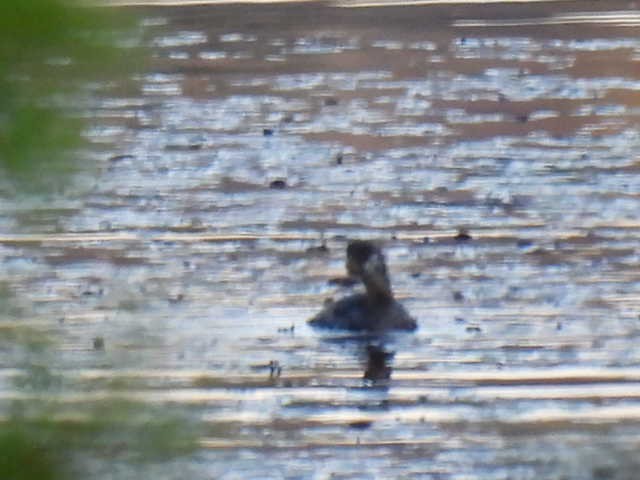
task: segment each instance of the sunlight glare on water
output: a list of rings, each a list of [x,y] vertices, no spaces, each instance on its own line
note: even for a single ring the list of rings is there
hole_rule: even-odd
[[[574,11],[554,2],[469,5],[346,9],[323,5],[210,6],[142,9],[145,41],[153,53],[147,73],[95,89],[88,158],[98,158],[99,174],[78,197],[28,204],[4,198],[0,206],[0,280],[9,281],[34,312],[31,321],[54,334],[67,373],[83,390],[60,393],[56,400],[69,404],[114,396],[183,407],[206,426],[199,454],[186,460],[188,470],[204,478],[629,479],[637,464],[640,394],[638,213],[640,206],[640,79],[637,13],[627,1],[611,5],[571,3]],[[377,239],[385,249],[396,296],[418,320],[418,331],[377,337],[313,330],[306,322],[329,297],[338,298],[351,292],[328,281],[344,275],[346,238]],[[367,381],[367,346],[374,343],[393,353],[390,380]],[[0,403],[16,397],[9,383],[19,372],[7,356],[0,377]],[[129,382],[131,387],[113,393],[105,385]],[[96,337],[104,338],[104,352],[93,347]],[[185,478],[167,469],[163,478]]]

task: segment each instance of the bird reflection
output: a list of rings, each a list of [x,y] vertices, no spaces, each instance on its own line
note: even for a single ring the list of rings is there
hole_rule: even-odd
[[[382,346],[373,344],[366,345],[366,359],[364,375],[364,379],[372,382],[373,383],[383,380],[387,380],[391,378],[392,368],[390,362],[396,353],[388,351]]]

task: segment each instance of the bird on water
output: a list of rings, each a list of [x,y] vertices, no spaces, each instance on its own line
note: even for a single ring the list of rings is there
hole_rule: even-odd
[[[329,302],[322,311],[309,320],[309,324],[315,327],[361,331],[377,332],[391,330],[414,331],[417,327],[416,321],[394,297],[383,252],[371,241],[356,240],[349,243],[347,249],[346,267],[348,274],[361,280],[365,288],[365,292],[351,295],[334,302]]]

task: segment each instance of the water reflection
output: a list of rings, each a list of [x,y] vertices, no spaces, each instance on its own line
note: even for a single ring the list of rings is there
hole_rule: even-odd
[[[366,361],[364,375],[364,379],[370,381],[374,384],[380,381],[391,379],[392,368],[390,364],[394,356],[394,352],[387,351],[383,346],[372,344],[366,345]]]
[[[179,404],[205,426],[202,457],[191,465],[208,478],[241,478],[337,476],[357,478],[591,478],[611,465],[589,454],[594,444],[620,451],[637,447],[640,398],[637,247],[640,183],[638,179],[639,39],[628,26],[575,24],[570,29],[555,25],[508,26],[510,16],[529,19],[513,4],[500,4],[502,25],[463,24],[490,15],[488,4],[451,10],[398,8],[378,13],[367,10],[268,6],[150,10],[144,29],[155,56],[147,74],[116,84],[95,85],[95,127],[87,131],[101,175],[85,195],[34,206],[7,200],[0,203],[0,251],[3,275],[33,309],[28,324],[45,326],[59,341],[58,349],[81,393],[61,391],[57,400],[66,404],[112,398],[111,384],[127,386],[116,395],[160,405]],[[421,323],[416,332],[371,336],[314,330],[306,324],[327,297],[342,297],[345,288],[329,280],[343,276],[346,238],[372,239],[384,244],[396,297]],[[12,399],[10,354],[4,358],[0,400]],[[532,5],[547,19],[564,1]],[[573,453],[578,449],[589,461],[568,467]]]

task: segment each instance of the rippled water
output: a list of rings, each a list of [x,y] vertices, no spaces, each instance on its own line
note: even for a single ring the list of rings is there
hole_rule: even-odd
[[[637,237],[640,232],[640,41],[635,23],[640,15],[629,2],[612,2],[610,13],[566,12],[555,6],[501,5],[499,11],[457,6],[378,8],[239,6],[143,10],[145,38],[154,53],[147,74],[96,87],[88,160],[98,162],[99,174],[86,195],[57,200],[46,207],[5,200],[0,207],[2,275],[35,314],[28,322],[53,332],[70,375],[87,384],[90,393],[60,397],[71,403],[115,394],[102,388],[108,380],[132,380],[138,387],[117,395],[189,407],[207,428],[199,454],[188,462],[189,472],[215,478],[633,479],[640,428],[640,275]],[[327,299],[349,293],[328,280],[343,274],[346,238],[378,239],[385,247],[397,296],[419,320],[419,331],[374,339],[314,331],[304,323]],[[389,381],[365,381],[366,346],[372,342],[394,352]],[[2,398],[15,396],[5,381],[16,373],[8,357],[2,361]],[[95,337],[104,337],[105,352],[92,349]],[[471,241],[454,239],[460,229],[470,232]]]

